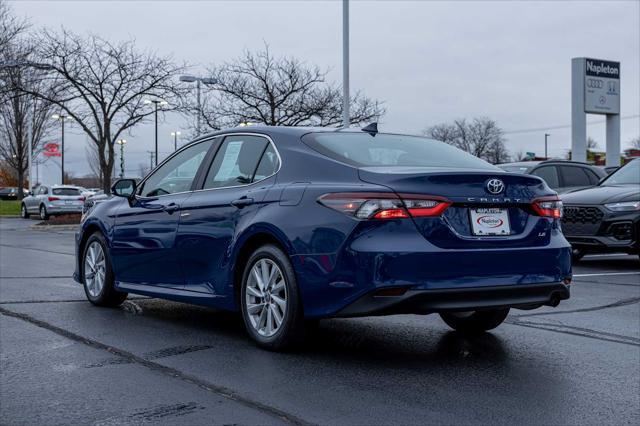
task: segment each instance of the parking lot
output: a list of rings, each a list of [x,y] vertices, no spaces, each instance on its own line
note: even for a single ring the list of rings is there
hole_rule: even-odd
[[[239,316],[194,306],[133,296],[119,309],[95,308],[86,301],[82,287],[72,280],[74,253],[72,230],[33,230],[36,221],[0,218],[0,392],[0,424],[138,424],[150,422],[172,424],[433,424],[640,424],[640,261],[633,255],[588,256],[574,268],[572,298],[556,308],[511,312],[506,324],[487,334],[470,338],[452,332],[436,315],[324,320],[301,351],[285,354],[259,350],[246,336]]]

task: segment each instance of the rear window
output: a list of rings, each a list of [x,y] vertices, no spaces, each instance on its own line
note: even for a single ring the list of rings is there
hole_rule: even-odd
[[[303,136],[303,142],[315,150],[328,157],[357,167],[380,166],[442,167],[456,168],[497,170],[497,168],[478,158],[450,145],[427,138],[401,135],[379,134],[372,136],[367,133],[314,133]]]
[[[527,170],[531,167],[527,166],[515,166],[503,165],[499,165],[498,167],[506,171],[510,172],[521,173],[523,174],[527,172]]]
[[[81,194],[80,190],[73,188],[53,188],[52,190],[52,194],[54,195],[67,196],[77,196],[81,195]]]

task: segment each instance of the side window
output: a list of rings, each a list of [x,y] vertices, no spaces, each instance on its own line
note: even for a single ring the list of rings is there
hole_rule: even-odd
[[[189,147],[181,151],[153,172],[151,176],[145,181],[138,194],[146,197],[164,195],[182,192],[189,191],[197,171],[213,141],[214,140],[208,140]]]
[[[555,166],[543,166],[533,171],[531,174],[539,177],[543,179],[547,184],[550,188],[554,189],[560,187],[558,174]]]
[[[257,136],[230,136],[225,138],[216,155],[207,174],[204,185],[204,189],[218,188],[242,185],[247,184],[252,182],[259,162],[268,142],[265,138]]]
[[[587,169],[584,169],[584,170],[588,176],[590,183],[590,185],[597,185],[600,180],[600,178],[596,173],[591,170]]]
[[[587,186],[591,185],[589,178],[584,170],[580,167],[569,166],[565,166],[560,168],[560,172],[562,176],[563,184],[564,187]]]
[[[43,186],[41,186],[39,190],[39,195],[45,195],[49,192],[48,191],[47,187]]]
[[[253,181],[259,181],[274,174],[278,170],[279,164],[279,159],[274,147],[273,144],[269,144],[267,148],[264,152],[256,170],[256,172]]]

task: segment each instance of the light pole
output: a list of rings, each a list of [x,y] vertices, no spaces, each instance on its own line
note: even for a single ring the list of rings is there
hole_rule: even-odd
[[[548,159],[547,150],[548,137],[551,135],[547,133],[544,134],[545,138],[545,159]]]
[[[124,145],[128,142],[124,139],[120,139],[115,142],[120,145],[120,178],[124,178]]]
[[[0,62],[0,69],[15,68],[32,68],[44,71],[50,71],[54,67],[48,64],[29,61],[9,60],[11,61]],[[31,190],[33,186],[32,179],[32,165],[33,149],[32,145],[33,133],[33,129],[26,128],[26,137],[28,145],[28,168],[29,190]],[[34,112],[35,110],[35,102],[34,104]]]
[[[61,122],[61,184],[63,185],[65,184],[64,179],[65,181],[64,175],[65,177],[64,166],[64,156],[65,134],[65,121],[73,119],[63,114],[53,114],[52,118]]]
[[[159,99],[147,100],[143,100],[145,104],[154,104],[155,110],[154,109],[155,125],[155,164],[157,167],[158,155],[158,111],[159,107],[168,105],[168,102]]]
[[[344,128],[348,128],[350,125],[350,119],[349,78],[349,0],[343,0],[343,99],[342,124]]]
[[[171,135],[174,139],[174,151],[177,151],[177,144],[178,136],[182,135],[180,131],[174,131],[176,132],[171,132]]]
[[[198,77],[191,75],[183,75],[178,78],[182,82],[192,83],[194,82],[196,83],[197,109],[197,113],[196,136],[199,136],[201,133],[201,118],[202,114],[201,95],[201,84],[212,85],[216,84],[218,82],[214,78]]]

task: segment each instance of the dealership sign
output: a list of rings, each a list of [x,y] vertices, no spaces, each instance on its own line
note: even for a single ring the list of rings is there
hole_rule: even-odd
[[[611,61],[585,58],[584,91],[584,111],[587,113],[610,114],[619,114],[620,110],[620,63]]]
[[[50,142],[43,145],[43,155],[47,157],[61,157],[62,154],[60,150],[60,146],[58,143]]]

